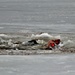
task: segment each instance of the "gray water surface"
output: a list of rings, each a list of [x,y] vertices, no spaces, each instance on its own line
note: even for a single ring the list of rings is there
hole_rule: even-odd
[[[36,55],[22,56],[0,56],[0,75],[75,75],[75,59],[74,61],[75,58],[75,54],[60,54],[62,55],[58,54],[60,55],[56,54],[55,55],[53,54],[49,55]]]
[[[22,33],[27,32],[45,32],[60,33],[74,33],[75,31],[75,24],[74,26],[75,22],[75,1],[73,0],[0,0],[0,31],[1,33],[6,32],[8,33],[13,32],[24,32]]]

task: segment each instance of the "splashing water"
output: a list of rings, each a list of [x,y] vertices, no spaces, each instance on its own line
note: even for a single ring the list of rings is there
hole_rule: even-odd
[[[16,36],[16,34],[14,34],[14,36],[10,34],[10,35],[9,34],[1,34],[1,36],[0,36],[0,47],[2,48],[1,46],[4,46],[5,45],[6,48],[7,46],[9,47],[9,46],[12,47],[14,49],[14,47],[16,48],[16,47],[22,47],[22,45],[24,41],[24,45],[27,41],[29,41],[32,37],[30,37],[30,35],[27,36],[25,36],[25,34],[22,35],[22,34],[18,34],[18,36]],[[51,37],[52,40],[52,36],[54,40],[55,38],[59,38],[59,36],[60,36],[61,41],[60,44],[57,47],[55,47],[55,50],[64,50],[65,51],[65,50],[75,50],[75,41],[74,41],[75,39],[74,39],[75,35],[69,35],[68,34],[65,36],[62,33],[61,35],[57,35],[55,34],[55,35],[51,35],[49,36],[49,34],[48,33],[44,33],[44,34],[40,35],[41,36],[43,35],[42,39],[44,37],[46,38],[44,34],[46,34],[47,35],[47,39],[48,37],[50,38]],[[35,50],[38,50],[39,49],[39,45],[36,45],[29,48],[30,47],[26,48],[26,46],[23,46],[25,49],[35,49]],[[46,44],[46,41],[45,42],[43,40],[40,41],[39,39],[38,42],[39,43],[43,45],[43,44]],[[19,44],[19,42],[23,42]],[[14,36],[16,36],[15,38]],[[21,49],[21,48],[18,48]],[[8,38],[8,37],[10,37]],[[13,37],[11,38],[11,37]],[[11,42],[11,41],[13,41]],[[18,42],[18,41],[20,41]],[[38,36],[39,36],[39,35]],[[11,40],[10,40],[11,39]],[[17,42],[18,42],[18,43]]]

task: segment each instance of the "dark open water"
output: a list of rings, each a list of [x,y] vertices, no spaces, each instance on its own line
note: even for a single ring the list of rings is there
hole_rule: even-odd
[[[5,32],[3,33],[18,32],[24,32],[22,33],[29,32],[45,32],[60,33],[74,33],[75,31],[75,24],[74,26],[75,22],[75,0],[0,0],[0,33],[1,33]]]

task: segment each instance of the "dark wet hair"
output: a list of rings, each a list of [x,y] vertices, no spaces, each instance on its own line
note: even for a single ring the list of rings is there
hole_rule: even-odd
[[[55,41],[54,39],[55,44],[57,44],[57,46],[60,42],[60,39],[56,39]]]

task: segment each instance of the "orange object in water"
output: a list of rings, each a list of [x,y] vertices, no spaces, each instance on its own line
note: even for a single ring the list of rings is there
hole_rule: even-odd
[[[51,48],[55,47],[55,44],[53,40],[50,40],[48,43],[47,48],[53,47]]]

